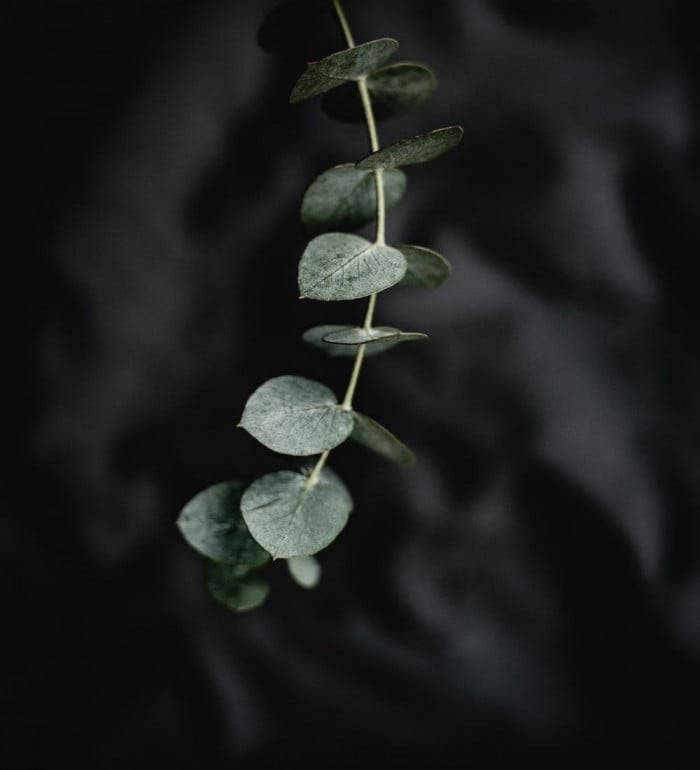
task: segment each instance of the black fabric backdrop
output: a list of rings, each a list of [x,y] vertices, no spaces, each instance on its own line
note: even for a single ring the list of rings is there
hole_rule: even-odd
[[[395,290],[379,299],[377,321],[429,332],[431,339],[367,361],[356,403],[399,434],[420,456],[408,473],[347,445],[333,455],[333,466],[348,483],[357,504],[346,532],[321,556],[324,580],[314,593],[297,589],[279,568],[265,608],[239,617],[214,604],[203,589],[200,559],[181,541],[173,522],[184,501],[207,484],[293,466],[233,427],[250,392],[268,377],[291,372],[323,380],[341,392],[349,366],[303,346],[298,335],[315,323],[359,320],[364,303],[298,303],[294,275],[305,240],[298,221],[299,196],[323,168],[367,154],[363,128],[333,123],[312,103],[290,108],[286,97],[300,65],[262,53],[254,38],[267,4],[250,2],[76,2],[9,3],[11,27],[25,54],[17,60],[36,171],[26,171],[17,189],[40,248],[20,264],[29,285],[21,359],[27,409],[11,409],[7,425],[21,431],[20,469],[11,474],[2,542],[16,649],[4,707],[11,728],[3,768],[53,768],[61,759],[93,768],[290,766],[296,759],[330,766],[404,762],[426,767],[646,753],[669,757],[697,739],[700,650],[699,307],[693,269],[700,253],[696,28],[691,4],[657,0],[485,0],[349,2],[347,10],[358,40],[395,35],[403,58],[429,62],[437,72],[440,88],[423,110],[379,126],[383,142],[458,121],[466,127],[463,145],[436,163],[410,168],[408,195],[389,215],[389,239],[432,245],[453,260],[453,279],[439,291]],[[321,17],[311,33],[285,28],[302,58],[342,47],[331,18]]]

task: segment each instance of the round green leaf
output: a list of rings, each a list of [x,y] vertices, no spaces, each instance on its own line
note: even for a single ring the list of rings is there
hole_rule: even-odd
[[[320,581],[321,573],[321,567],[318,561],[312,556],[307,556],[303,557],[292,557],[287,560],[287,566],[290,574],[297,584],[304,588],[310,589],[316,587]]]
[[[270,587],[268,581],[262,576],[256,573],[245,572],[241,569],[230,565],[208,562],[206,580],[208,589],[213,598],[229,609],[239,612],[255,609],[263,603],[269,594]]]
[[[328,334],[338,331],[342,331],[355,328],[349,325],[320,325],[307,330],[301,337],[306,343],[318,348],[335,357],[351,357],[355,355],[357,350],[357,345],[336,344],[325,342],[324,339]],[[365,356],[380,353],[393,347],[400,341],[396,338],[392,337],[387,340],[376,342],[366,348]]]
[[[406,341],[426,339],[428,335],[416,332],[403,332],[393,327],[375,327],[368,329],[361,327],[348,327],[343,329],[330,332],[323,337],[324,342],[341,345],[351,345],[366,344],[371,346],[391,340],[397,343]]]
[[[211,560],[246,567],[259,567],[269,560],[269,554],[262,549],[250,535],[241,514],[240,502],[244,487],[241,482],[227,481],[212,486],[199,493],[186,504],[178,517],[177,525],[188,544],[200,553]]]
[[[298,274],[299,287],[302,297],[321,300],[334,301],[358,299],[384,290],[397,283],[403,278],[406,268],[405,258],[397,249],[384,245],[374,244],[359,236],[343,233],[326,233],[315,238],[309,243],[301,258]]]
[[[408,62],[400,62],[383,67],[367,76],[367,85],[371,99],[374,114],[376,119],[388,118],[405,112],[417,107],[427,100],[436,89],[437,81],[432,71],[424,65]],[[365,122],[365,114],[356,84],[347,84],[323,95],[322,108],[331,117],[344,122],[361,123]]]
[[[356,228],[374,220],[377,206],[375,176],[372,171],[357,169],[353,163],[336,166],[322,173],[307,189],[302,202],[301,211],[301,219],[308,231],[313,232]],[[383,174],[383,182],[386,208],[392,207],[403,196],[406,186],[406,175],[398,169],[392,169]]]
[[[280,471],[265,475],[251,484],[243,495],[241,503],[242,514],[251,533],[258,543],[276,558],[286,558],[311,555],[326,547],[345,526],[352,507],[352,500],[343,482],[326,467],[312,486],[307,487],[308,476],[290,471]]]
[[[317,454],[337,446],[345,440],[352,430],[353,421],[349,412],[340,407],[333,392],[323,384],[305,378],[287,375],[274,378],[261,385],[248,399],[240,422],[241,426],[268,448],[280,453],[297,456]]]
[[[389,431],[374,420],[358,412],[354,412],[355,426],[351,437],[359,443],[377,453],[385,458],[402,465],[411,465],[415,460],[415,455],[409,448]]]
[[[400,285],[424,288],[437,288],[449,277],[451,270],[450,264],[446,258],[437,252],[427,248],[419,246],[402,244],[396,247],[402,252],[407,262],[407,271]]]
[[[397,52],[399,42],[390,38],[382,38],[334,53],[316,62],[312,62],[297,81],[290,95],[290,103],[296,103],[318,95],[352,80],[356,80],[377,68]]]
[[[426,162],[438,157],[455,146],[461,141],[463,134],[462,126],[450,126],[405,139],[383,148],[361,160],[356,164],[357,168],[374,169],[385,169],[419,163]]]

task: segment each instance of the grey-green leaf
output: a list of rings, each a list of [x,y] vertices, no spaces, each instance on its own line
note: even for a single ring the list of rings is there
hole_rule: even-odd
[[[329,469],[325,468],[312,486],[307,487],[308,476],[290,471],[280,471],[265,475],[251,484],[243,494],[241,505],[243,516],[251,533],[258,543],[276,558],[286,558],[311,555],[326,547],[345,526],[352,508],[352,500],[343,482]]]
[[[367,76],[367,84],[375,118],[382,119],[398,115],[420,106],[434,93],[437,83],[434,74],[426,65],[409,62],[400,62],[383,67]],[[353,84],[347,84],[325,94],[322,101],[322,108],[330,116],[343,122],[360,123],[365,121],[364,111],[357,86]]]
[[[287,566],[290,574],[297,584],[304,588],[310,589],[316,587],[320,581],[321,573],[321,567],[318,561],[312,556],[307,556],[303,557],[292,557],[287,560]]]
[[[359,236],[343,233],[326,233],[315,238],[309,243],[301,258],[298,274],[299,289],[302,297],[328,301],[353,300],[382,291],[399,282],[405,274],[406,262],[401,252],[390,246],[374,244]]]
[[[357,169],[353,163],[336,166],[322,173],[307,189],[302,202],[301,211],[301,219],[308,231],[316,233],[333,230],[356,228],[374,220],[376,213],[376,191],[375,176],[372,171]],[[406,186],[406,175],[398,169],[392,169],[383,174],[383,182],[386,208],[392,207],[403,196]]]
[[[335,357],[353,357],[356,353],[357,345],[350,345],[329,343],[324,341],[324,337],[334,332],[355,328],[349,325],[320,325],[309,329],[302,335],[302,339],[307,343]],[[396,338],[392,337],[387,340],[376,342],[366,348],[365,355],[377,354],[385,351],[395,346],[400,341]]]
[[[268,596],[270,588],[268,581],[260,574],[253,572],[246,572],[239,568],[226,564],[221,564],[209,561],[207,565],[207,572],[206,581],[209,592],[215,599],[229,609],[238,612],[248,611],[259,607]]]
[[[375,70],[398,51],[398,42],[390,38],[380,38],[332,54],[318,61],[310,63],[307,69],[297,81],[290,95],[290,103],[296,103],[311,98],[350,81],[355,80]]]
[[[269,554],[262,549],[251,536],[243,520],[240,509],[240,502],[244,487],[241,482],[227,481],[212,486],[199,493],[186,504],[178,517],[177,525],[188,544],[204,556],[211,560],[249,568],[261,566],[270,559]]]
[[[387,459],[402,465],[411,465],[415,460],[415,455],[409,448],[389,431],[371,418],[354,411],[355,427],[351,436],[356,441]]]
[[[286,375],[271,379],[262,385],[251,395],[246,404],[240,425],[263,444],[274,451],[289,455],[300,456],[317,454],[341,444],[354,428],[352,418],[348,411],[340,407],[333,392],[323,384],[302,377]]]
[[[419,246],[402,244],[396,247],[402,252],[407,262],[407,271],[400,285],[424,288],[438,288],[449,277],[451,270],[450,264],[446,258],[437,252],[427,248]]]
[[[413,164],[426,162],[438,157],[455,146],[461,141],[463,134],[462,126],[451,126],[434,130],[427,133],[401,140],[365,157],[356,164],[357,168],[372,169],[386,169]]]
[[[399,342],[426,339],[428,335],[417,332],[403,332],[393,327],[375,327],[368,329],[361,327],[348,327],[330,332],[323,337],[324,342],[341,345],[352,345],[365,344],[371,347],[388,341]]]

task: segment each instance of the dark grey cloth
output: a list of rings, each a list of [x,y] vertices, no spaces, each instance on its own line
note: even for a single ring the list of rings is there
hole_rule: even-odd
[[[293,373],[320,379],[342,393],[349,366],[303,346],[299,334],[316,323],[359,321],[364,303],[298,302],[295,270],[305,243],[297,215],[303,189],[323,169],[367,154],[363,128],[332,122],[313,103],[290,107],[286,101],[299,64],[261,52],[254,39],[266,5],[251,2],[22,4],[12,10],[21,29],[44,52],[27,101],[30,118],[48,127],[40,148],[44,177],[38,260],[25,268],[38,287],[29,304],[28,409],[19,416],[24,464],[12,480],[2,546],[9,575],[19,648],[9,706],[17,725],[7,767],[54,767],[59,756],[94,768],[287,766],[295,760],[358,766],[369,756],[423,767],[536,757],[541,760],[637,750],[666,754],[688,748],[697,729],[700,644],[699,306],[694,271],[699,252],[697,63],[690,3],[622,0],[412,2],[357,0],[346,7],[358,40],[395,35],[404,59],[428,62],[438,74],[439,90],[419,112],[379,125],[383,143],[445,124],[463,123],[465,142],[444,159],[410,170],[406,198],[388,215],[388,239],[436,247],[453,262],[452,279],[436,293],[399,288],[378,299],[377,321],[431,334],[429,339],[366,361],[356,405],[397,433],[420,457],[414,470],[395,469],[357,447],[343,446],[330,461],[351,489],[356,505],[346,532],[321,556],[323,579],[314,593],[294,587],[280,566],[264,609],[238,617],[215,605],[203,588],[200,561],[181,540],[173,524],[179,509],[199,488],[227,478],[247,479],[295,463],[266,451],[235,426],[249,392],[270,376]],[[289,37],[333,51],[343,44],[327,18],[307,36],[290,26]]]

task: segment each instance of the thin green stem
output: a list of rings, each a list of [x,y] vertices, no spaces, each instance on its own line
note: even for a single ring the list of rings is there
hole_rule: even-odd
[[[349,411],[352,407],[352,402],[359,377],[365,352],[366,344],[360,344],[355,359],[350,381],[348,385],[344,399],[340,407]]]
[[[367,330],[371,329],[374,311],[375,308],[377,295],[375,293],[370,296],[367,309],[363,326],[364,329]]]
[[[354,48],[355,44],[354,39],[344,12],[339,0],[333,0],[334,8],[344,35],[349,48]]]
[[[304,484],[304,489],[309,489],[315,485],[331,451],[326,449],[322,454]]]
[[[365,75],[358,80],[358,89],[365,117],[371,152],[379,151],[379,144],[374,114],[367,84],[367,79]],[[374,171],[376,188],[377,210],[376,244],[385,245],[385,212],[386,208],[383,181],[383,171],[379,169]],[[351,376],[341,408],[349,411],[352,407],[353,400],[365,354],[365,344],[360,344],[358,348],[355,358]],[[339,0],[333,0],[333,5],[347,43],[350,48],[355,47],[355,42],[346,17]],[[376,304],[376,294],[372,294],[369,299],[363,327],[366,331],[371,329],[372,321]],[[316,479],[328,456],[328,451],[320,457],[309,479]]]

